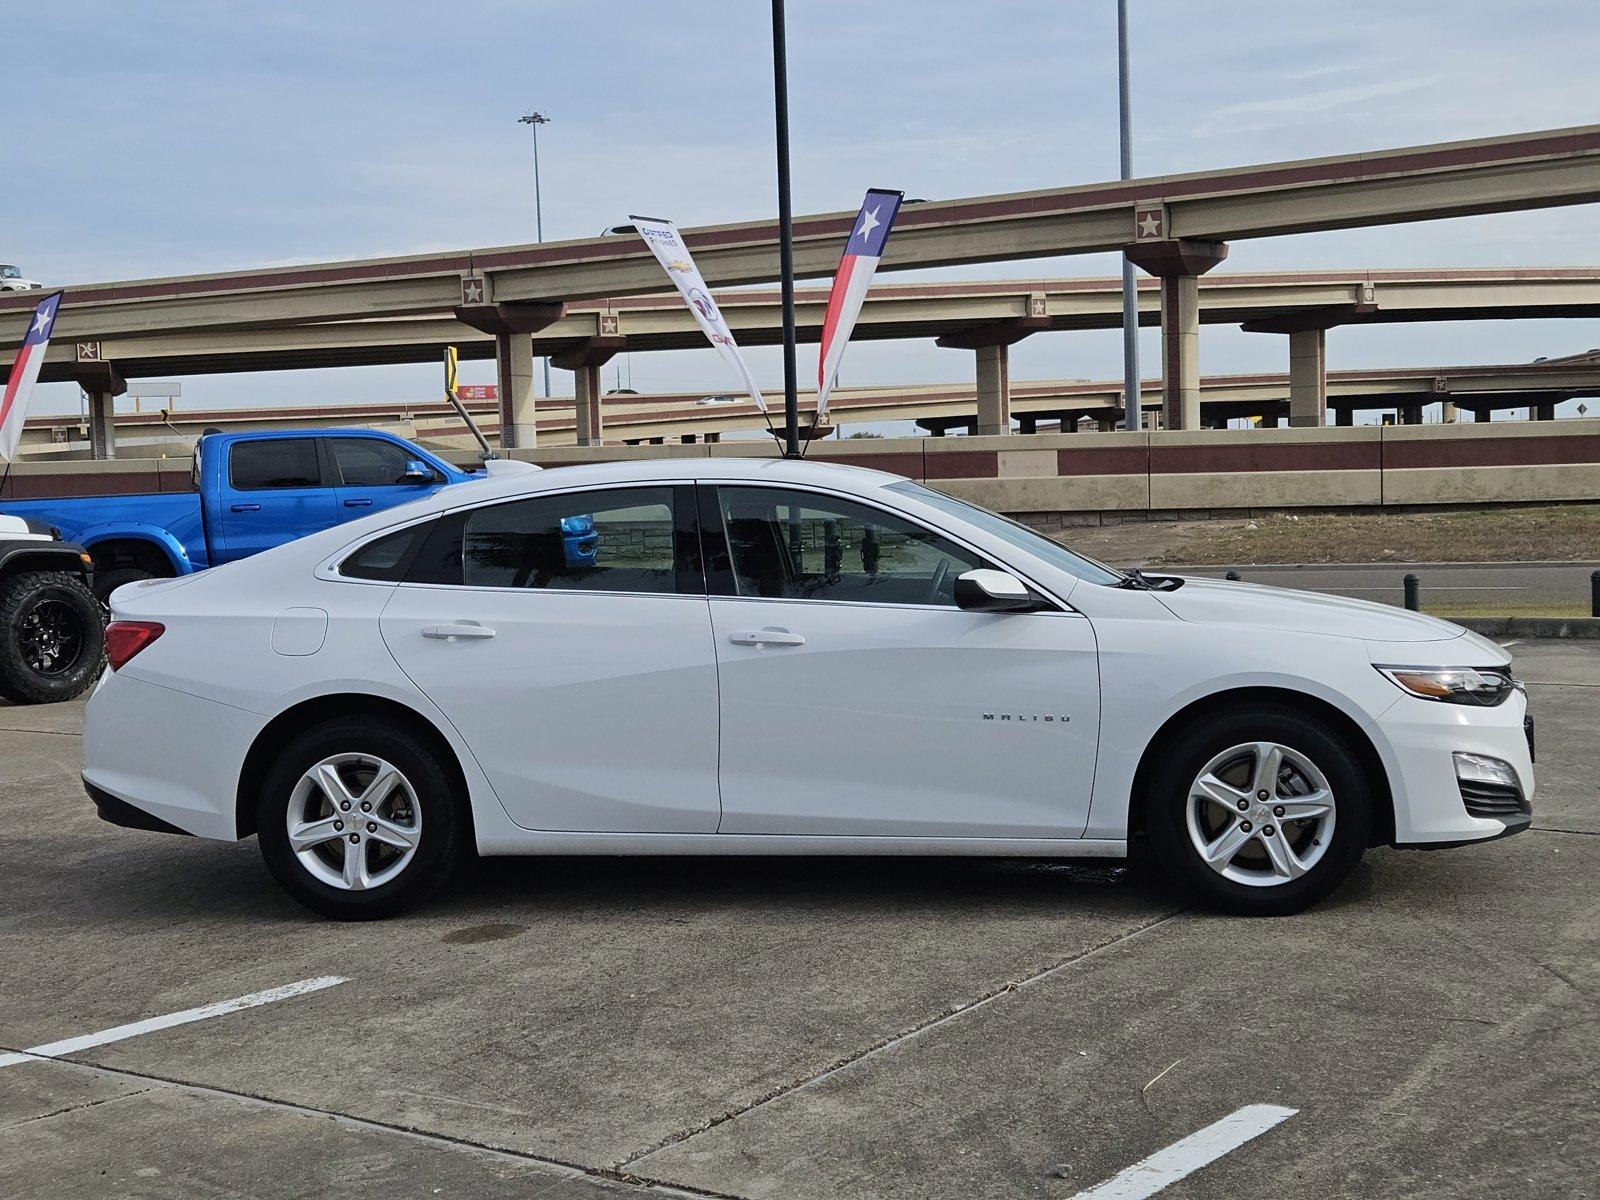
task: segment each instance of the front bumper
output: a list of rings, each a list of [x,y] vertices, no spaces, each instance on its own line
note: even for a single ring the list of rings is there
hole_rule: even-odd
[[[1379,749],[1386,761],[1394,804],[1394,845],[1403,847],[1443,848],[1511,836],[1529,827],[1535,787],[1530,726],[1525,726],[1527,707],[1525,694],[1518,692],[1496,707],[1482,708],[1436,702],[1402,695],[1374,724],[1386,744]],[[1458,751],[1497,759],[1512,766],[1524,804],[1523,811],[1492,816],[1469,813],[1458,781],[1454,757]]]

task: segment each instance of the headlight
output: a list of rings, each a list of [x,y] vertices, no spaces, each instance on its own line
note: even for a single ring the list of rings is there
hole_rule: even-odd
[[[1449,668],[1386,666],[1379,665],[1377,669],[1404,691],[1416,697],[1448,703],[1482,706],[1494,706],[1503,702],[1519,685],[1507,670],[1495,668]]]

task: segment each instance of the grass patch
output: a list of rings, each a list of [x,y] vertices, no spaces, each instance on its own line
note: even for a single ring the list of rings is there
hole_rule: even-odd
[[[1570,504],[1538,507],[1511,507],[1431,513],[1275,514],[1244,521],[1186,522],[1150,561],[1158,565],[1223,564],[1243,566],[1267,563],[1337,564],[1391,561],[1415,562],[1588,561],[1600,559],[1600,504]]]

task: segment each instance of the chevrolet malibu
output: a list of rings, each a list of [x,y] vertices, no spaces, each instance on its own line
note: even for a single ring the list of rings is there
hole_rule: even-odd
[[[925,854],[1117,858],[1145,845],[1160,868],[1214,906],[1245,915],[1297,912],[1337,888],[1369,847],[1444,848],[1511,835],[1531,823],[1532,735],[1524,696],[1502,647],[1436,619],[1378,605],[1259,586],[1111,570],[1000,516],[904,479],[852,467],[778,460],[705,459],[614,463],[545,471],[498,463],[488,477],[196,576],[126,585],[113,595],[107,671],[86,710],[86,787],[103,817],[120,825],[231,840],[256,835],[269,870],[295,899],[330,918],[384,917],[420,900],[476,854]],[[563,538],[575,518],[594,530],[594,554],[573,558]]]

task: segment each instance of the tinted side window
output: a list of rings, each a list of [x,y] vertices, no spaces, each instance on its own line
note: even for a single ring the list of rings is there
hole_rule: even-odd
[[[287,438],[235,443],[230,452],[230,479],[232,487],[239,490],[318,487],[322,484],[315,438]]]
[[[461,533],[456,543],[462,573],[455,579],[441,578],[453,565],[443,530],[428,542],[409,577],[414,581],[463,582],[468,586],[601,592],[676,592],[686,539],[675,518],[674,489],[662,488],[625,488],[529,498],[471,510],[461,518]]]
[[[991,564],[938,534],[881,510],[820,494],[764,488],[721,487],[718,498],[739,596],[954,606],[954,581],[961,573]]]
[[[428,533],[432,523],[424,523],[373,540],[350,555],[339,566],[340,574],[353,578],[388,581],[397,581],[403,578],[415,555],[415,549]]]
[[[375,439],[335,437],[328,439],[343,484],[347,486],[385,486],[405,483],[406,468],[412,457],[402,448],[392,443]]]

